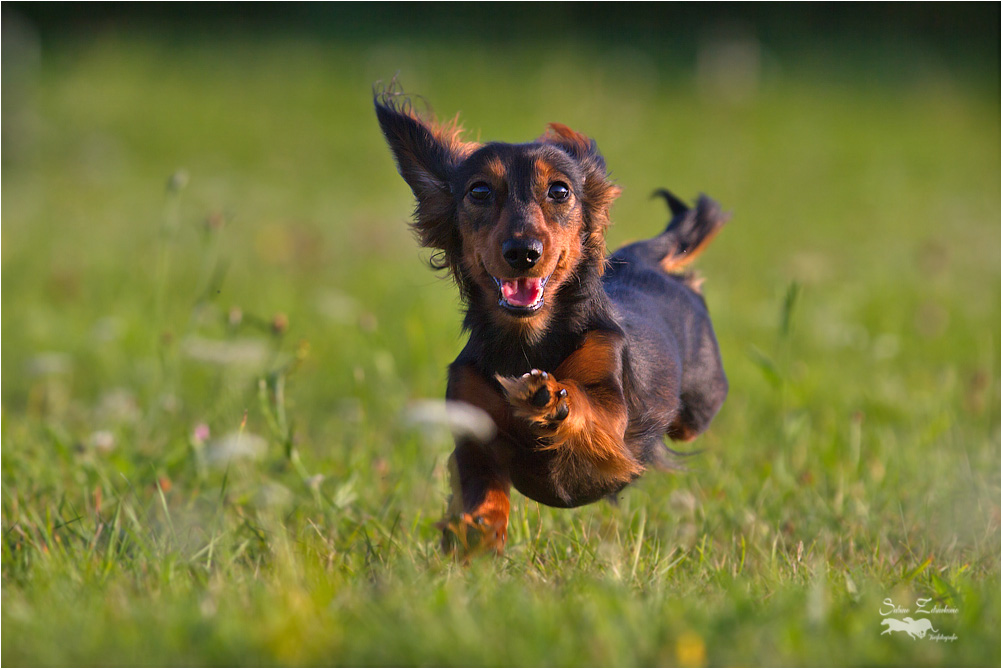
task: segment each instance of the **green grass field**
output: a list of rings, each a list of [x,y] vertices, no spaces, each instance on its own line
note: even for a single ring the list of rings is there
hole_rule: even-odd
[[[581,43],[452,46],[417,38],[350,42],[292,39],[83,37],[3,59],[2,301],[2,665],[1000,665],[1000,106],[998,80],[891,45],[858,60],[805,51],[804,58],[741,50],[736,61],[610,41],[587,49]],[[435,425],[415,425],[409,402],[443,396],[445,368],[463,344],[455,289],[426,266],[406,227],[411,195],[397,174],[372,114],[371,85],[396,73],[444,117],[459,111],[472,138],[526,141],[559,120],[596,138],[624,194],[614,207],[610,247],[657,232],[667,220],[664,205],[647,197],[657,186],[690,198],[705,190],[735,214],[699,264],[731,385],[730,399],[679,474],[649,473],[615,505],[546,509],[516,494],[507,553],[462,567],[438,553],[435,523],[444,510],[449,433]],[[886,598],[918,617],[927,616],[947,640],[882,633]],[[952,612],[915,614],[918,598]]]

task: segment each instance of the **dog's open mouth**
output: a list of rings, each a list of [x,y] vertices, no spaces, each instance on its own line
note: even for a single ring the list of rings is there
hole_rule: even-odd
[[[544,289],[549,277],[525,277],[513,279],[501,279],[494,277],[500,293],[499,305],[513,313],[520,314],[527,314],[537,311],[544,304]]]

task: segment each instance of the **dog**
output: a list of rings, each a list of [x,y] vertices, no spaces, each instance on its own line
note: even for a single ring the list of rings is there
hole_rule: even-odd
[[[605,242],[610,206],[621,190],[611,180],[595,141],[556,122],[537,140],[523,144],[464,142],[458,121],[441,123],[416,113],[409,99],[394,88],[374,91],[375,112],[383,134],[417,202],[412,226],[420,245],[434,250],[429,264],[453,275],[465,308],[463,326],[470,338],[448,370],[447,400],[466,402],[488,413],[498,430],[488,441],[458,436],[449,464],[453,495],[442,528],[444,550],[502,552],[507,539],[511,487],[543,505],[570,508],[613,497],[652,466],[669,466],[663,436],[686,442],[704,432],[726,398],[728,385],[708,311],[696,275],[684,270],[729,219],[714,200],[702,195],[693,208],[662,189],[672,215],[667,228],[656,237],[623,247],[608,257]]]

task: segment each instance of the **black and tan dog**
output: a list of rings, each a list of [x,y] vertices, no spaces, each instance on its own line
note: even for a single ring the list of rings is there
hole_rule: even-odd
[[[605,243],[610,204],[619,195],[594,141],[557,123],[537,140],[524,144],[463,142],[456,123],[440,124],[415,114],[406,98],[384,90],[375,99],[377,118],[402,174],[418,200],[413,225],[421,245],[434,249],[432,266],[452,272],[466,307],[464,325],[470,340],[449,368],[447,398],[469,403],[489,413],[498,430],[488,443],[459,439],[450,462],[454,496],[443,526],[444,545],[502,549],[507,538],[510,486],[546,506],[575,507],[615,494],[664,457],[663,436],[688,441],[704,431],[726,398],[727,383],[707,309],[694,276],[680,273],[727,221],[716,202],[703,196],[692,209],[664,190],[673,216],[664,233],[607,255]]]

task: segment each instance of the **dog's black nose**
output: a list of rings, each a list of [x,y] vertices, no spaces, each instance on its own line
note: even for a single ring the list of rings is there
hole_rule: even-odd
[[[503,243],[502,248],[503,256],[508,264],[515,270],[526,270],[532,267],[539,259],[543,252],[543,244],[539,240],[533,239],[510,239]]]

